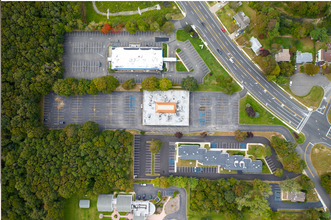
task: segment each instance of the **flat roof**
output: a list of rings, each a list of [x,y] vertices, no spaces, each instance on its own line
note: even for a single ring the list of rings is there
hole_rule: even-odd
[[[152,92],[148,91],[144,91],[143,100],[143,125],[157,125],[180,126],[189,126],[189,91],[181,90],[171,90],[167,91],[156,91]]]
[[[111,65],[113,69],[118,70],[163,70],[163,52],[162,48],[154,47],[112,47],[112,53],[111,58],[107,60],[112,62]]]
[[[156,102],[155,105],[155,112],[158,113],[176,113],[176,103],[170,103],[160,102]]]
[[[257,160],[253,161],[249,158],[245,158],[241,155],[237,155],[229,156],[229,154],[218,150],[211,150],[207,151],[207,149],[203,148],[198,145],[181,145],[178,149],[178,155],[181,160],[197,160],[204,165],[218,165],[228,170],[240,170],[244,172],[249,172],[258,173],[262,172],[262,160]]]

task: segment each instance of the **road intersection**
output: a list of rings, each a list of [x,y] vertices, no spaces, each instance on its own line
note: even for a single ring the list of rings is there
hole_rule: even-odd
[[[301,154],[302,158],[306,161],[308,169],[305,170],[309,177],[315,182],[316,188],[321,198],[322,202],[330,211],[331,208],[331,199],[320,184],[320,180],[310,160],[310,151],[315,144],[320,143],[325,145],[331,149],[331,138],[330,125],[327,119],[327,115],[330,109],[331,92],[327,91],[320,107],[317,111],[313,111],[297,103],[280,90],[276,85],[266,79],[252,62],[246,57],[229,37],[227,34],[221,31],[221,25],[210,11],[204,2],[179,2],[186,15],[186,19],[189,24],[194,25],[211,50],[218,58],[228,70],[232,76],[236,78],[246,89],[270,110],[279,117],[288,125],[289,125],[297,131],[305,134],[306,142],[297,147],[297,152]],[[216,52],[218,48],[222,51],[222,55]]]

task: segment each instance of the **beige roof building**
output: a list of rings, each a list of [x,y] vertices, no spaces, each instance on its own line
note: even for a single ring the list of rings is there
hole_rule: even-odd
[[[291,61],[290,60],[290,56],[289,49],[282,49],[275,55],[276,61],[277,62]]]
[[[288,192],[284,194],[284,199],[282,200],[290,200],[292,202],[304,202],[305,200],[305,193],[303,192]]]

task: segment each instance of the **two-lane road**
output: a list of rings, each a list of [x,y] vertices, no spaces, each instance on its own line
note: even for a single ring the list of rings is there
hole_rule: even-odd
[[[227,35],[221,31],[221,27],[218,21],[217,21],[204,2],[179,2],[187,14],[187,18],[198,30],[204,39],[221,61],[243,86],[273,112],[298,131],[301,131],[309,117],[311,112],[294,101],[272,83],[267,80],[256,67],[252,62],[247,59]],[[217,53],[217,49],[221,49],[222,55]]]

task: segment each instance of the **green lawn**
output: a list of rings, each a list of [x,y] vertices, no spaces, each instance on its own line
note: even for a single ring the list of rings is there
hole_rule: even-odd
[[[179,167],[195,167],[196,165],[196,160],[182,160],[179,158],[178,157],[178,161],[176,166]]]
[[[146,20],[150,18],[156,18],[160,16],[160,14],[165,14],[169,13],[174,17],[178,17],[178,14],[181,14],[180,10],[179,10],[174,2],[169,2],[173,5],[170,7],[165,8],[162,3],[161,5],[160,3],[161,9],[162,10],[154,10],[145,12],[140,15],[138,14],[134,15],[122,16],[111,16],[107,20],[107,16],[101,15],[96,13],[93,8],[92,2],[88,1],[84,2],[86,10],[86,20],[87,24],[88,24],[93,21],[97,23],[101,21],[108,21],[110,24],[113,20],[117,19],[119,23],[125,23],[130,20],[138,21],[139,19]],[[137,10],[137,7],[145,8],[144,5],[145,2],[137,2],[133,3],[128,1],[123,1],[113,2],[109,1],[111,2],[101,2],[97,3],[97,7],[102,3],[106,13],[108,6],[115,5],[117,4],[121,6],[121,9],[126,8],[132,8],[129,10]],[[115,7],[110,7],[110,12],[115,10],[116,11],[120,11],[119,9]],[[148,2],[146,2],[146,4],[151,4]],[[102,11],[99,7],[98,10]],[[129,4],[133,4],[130,7]]]
[[[154,163],[155,159],[155,155],[156,154],[152,153],[152,158],[151,162],[152,160],[151,164],[152,162],[151,166],[152,164],[152,169],[151,174],[154,175],[155,173],[153,172],[155,172],[154,168],[155,170],[154,165],[155,167],[155,161]]]
[[[230,8],[229,4],[227,4],[224,8],[225,10],[220,9],[217,13],[217,15],[221,21],[222,23],[230,33],[232,33],[239,28],[237,24],[234,21],[233,16],[236,14],[233,9]]]
[[[180,47],[179,49],[178,47],[176,50],[177,53],[180,53],[181,51]]]
[[[163,57],[167,57],[167,48],[168,48],[167,44],[163,43],[162,42],[163,50]]]
[[[236,11],[242,11],[246,14],[245,15],[249,17],[252,22],[255,19],[256,15],[256,11],[248,6],[249,2],[242,1],[242,5],[239,7],[238,8]]]
[[[331,172],[331,150],[323,145],[319,144],[318,144],[313,147],[313,148],[310,155],[311,155],[311,160],[314,167],[320,178],[324,173]]]
[[[84,199],[82,196],[74,195],[69,199],[65,199],[64,214],[64,220],[97,220],[100,214],[97,210],[97,203],[98,195],[93,195],[86,199],[91,199],[90,200],[90,208],[88,209],[83,209],[79,208],[79,201],[80,199]],[[104,214],[110,215],[112,213],[102,212]]]
[[[262,164],[263,162],[262,167],[262,173],[265,174],[271,174],[271,173],[269,169],[264,160],[262,160]]]
[[[246,124],[267,125],[280,125],[286,127],[291,133],[294,138],[291,128],[290,128],[273,115],[268,111],[265,109],[256,101],[249,95],[246,95],[245,97],[239,100],[239,124]],[[260,116],[257,118],[252,118],[248,116],[245,110],[245,106],[248,102],[253,108],[255,112],[259,112]],[[295,141],[300,144],[304,142],[301,141],[304,140],[303,134],[299,133],[299,138],[297,141],[294,137]]]
[[[198,46],[202,44],[202,41],[198,38],[194,38],[190,37],[189,33],[188,33],[183,30],[178,30],[176,36],[177,40],[184,42],[187,40],[189,40],[206,64],[212,73],[212,77],[208,74],[204,77],[203,84],[199,84],[197,91],[216,92],[224,92],[225,90],[221,88],[217,85],[216,78],[222,75],[222,76],[226,77],[229,76],[229,75],[222,66],[218,63],[210,52],[210,51],[206,49],[206,46],[202,49]],[[236,84],[236,89],[235,91],[237,92],[241,90],[240,86]]]
[[[295,45],[294,45],[298,51],[305,52],[313,53],[314,51],[314,44],[313,39],[312,41],[310,37],[305,37],[307,38],[300,39],[300,41]]]
[[[292,45],[293,47],[293,38],[289,37],[275,37],[273,41],[275,41],[273,42],[281,45],[286,49],[289,49]]]
[[[188,71],[181,61],[177,61],[176,64],[176,70],[179,72],[188,72]]]
[[[161,7],[162,3],[163,2],[152,1],[148,2],[150,1],[96,1],[96,5],[99,10],[99,11],[107,13],[107,9],[109,9],[109,12],[112,13],[124,11],[134,11],[138,10],[138,6],[141,10],[142,9],[153,6],[157,4],[160,4]]]
[[[230,150],[225,151],[230,155],[232,156],[233,155],[241,155],[245,156],[246,155],[245,151]]]

